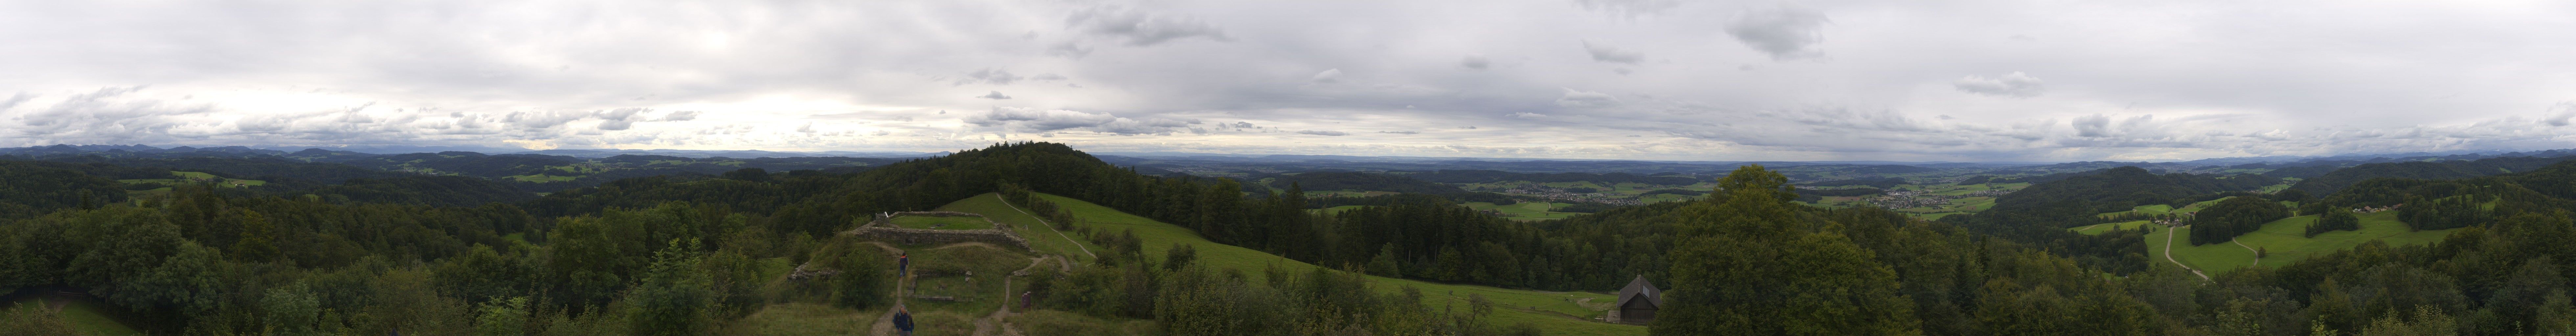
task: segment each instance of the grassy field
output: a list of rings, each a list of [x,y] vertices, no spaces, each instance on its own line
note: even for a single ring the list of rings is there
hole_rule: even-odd
[[[2160,215],[2176,213],[2183,213],[2196,212],[2220,201],[2233,197],[2234,196],[2189,204],[2181,208],[2175,208],[2169,205],[2164,204],[2142,205],[2133,207],[2133,209],[2126,211],[2103,213],[2098,215],[2106,216],[2133,213],[2142,213],[2150,215]],[[2295,204],[2291,206],[2295,209]]]
[[[177,185],[198,183],[202,181],[210,181],[218,177],[208,173],[196,172],[172,171],[174,178],[164,179],[123,179],[118,181],[124,183],[159,183]],[[229,179],[219,185],[225,187],[232,187],[235,183],[244,186],[262,186],[268,182],[261,180]]]
[[[2395,219],[2396,212],[2360,213],[2362,229],[2355,231],[2337,231],[2321,234],[2313,238],[2304,236],[2304,227],[2316,219],[2315,215],[2291,217],[2265,224],[2258,231],[2238,237],[2231,243],[2210,244],[2191,246],[2185,242],[2191,228],[2162,229],[2146,237],[2153,259],[2160,259],[2167,234],[2185,235],[2173,238],[2172,255],[2179,262],[2214,275],[2246,267],[2258,265],[2256,248],[2269,253],[2258,261],[2260,266],[2279,267],[2310,257],[2347,249],[2369,241],[2378,240],[2391,245],[2415,245],[2439,241],[2457,229],[2415,231]]]
[[[1476,210],[1491,210],[1499,212],[1503,218],[1515,220],[1535,220],[1556,219],[1582,215],[1582,213],[1554,212],[1548,210],[1559,207],[1574,205],[1568,203],[1521,202],[1508,205],[1498,205],[1488,202],[1470,202],[1462,204]]]
[[[2146,225],[2149,221],[2142,221],[2134,221],[2114,223],[2106,223],[2073,228],[2069,229],[2078,233],[2088,235],[2095,235],[2112,231],[2116,229],[2121,230],[2133,229],[2141,225]]]
[[[1345,205],[1341,206],[1337,206],[1321,209],[1316,209],[1310,210],[1315,213],[1330,215],[1357,208],[1364,207],[1359,205]]]
[[[887,223],[897,227],[916,229],[967,230],[982,229],[991,229],[993,223],[981,218],[971,217],[914,216],[898,216]]]
[[[828,304],[810,303],[780,303],[765,306],[760,310],[742,318],[727,323],[719,334],[728,335],[865,335],[870,333],[874,320],[885,313],[884,309],[857,310],[834,307]]]
[[[1068,257],[1077,262],[1087,262],[1095,259],[1090,253],[1105,253],[1106,249],[1092,244],[1071,232],[1059,232],[1032,216],[1003,202],[997,195],[988,193],[944,205],[936,211],[951,211],[984,214],[988,219],[1009,225],[1015,233],[1028,241],[1034,251]]]
[[[534,175],[526,175],[508,176],[503,178],[526,182],[537,182],[541,183],[548,182],[566,182],[575,180],[583,176],[580,175],[562,175],[540,174]]]
[[[934,248],[917,248],[907,249],[911,256],[912,266],[920,275],[913,278],[913,285],[902,292],[915,297],[906,304],[916,313],[930,311],[954,312],[968,316],[979,316],[990,313],[1017,297],[1005,297],[1004,281],[1002,277],[1031,264],[1032,257],[985,245],[953,245]],[[923,296],[957,297],[958,301],[948,302],[919,299]]]
[[[106,336],[143,335],[141,332],[115,320],[109,316],[117,310],[95,299],[73,299],[68,301],[61,311],[62,318],[74,328],[85,335]],[[43,309],[44,301],[36,296],[29,296],[7,302],[5,306],[11,309]],[[0,334],[8,334],[4,330]]]
[[[1589,318],[1602,315],[1603,311],[1575,303],[1585,299],[1607,303],[1612,297],[1606,294],[1582,292],[1549,292],[1505,289],[1482,286],[1444,284],[1370,276],[1376,290],[1394,294],[1404,287],[1414,287],[1424,292],[1431,306],[1464,305],[1468,294],[1480,294],[1494,301],[1499,307],[1494,316],[1501,325],[1527,322],[1545,330],[1550,335],[1639,335],[1645,332],[1644,327],[1593,322]],[[1080,200],[1051,195],[1036,194],[1073,212],[1085,225],[1108,232],[1120,232],[1132,229],[1142,240],[1147,258],[1158,259],[1175,243],[1194,245],[1200,263],[1217,269],[1230,268],[1245,270],[1253,282],[1261,282],[1262,269],[1273,265],[1292,271],[1305,271],[1316,266],[1249,249],[1210,242],[1185,228],[1121,212]],[[967,202],[991,199],[998,204],[998,198],[988,194],[971,198]],[[1062,253],[1064,245],[1058,244],[1053,251],[1041,246],[1041,252]],[[988,208],[952,204],[941,209]],[[1045,236],[1028,236],[1034,245]]]

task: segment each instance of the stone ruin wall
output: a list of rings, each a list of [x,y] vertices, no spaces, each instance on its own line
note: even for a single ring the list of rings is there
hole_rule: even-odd
[[[852,233],[858,237],[884,240],[908,245],[945,244],[967,242],[981,242],[1027,250],[1029,246],[1026,240],[1010,231],[1009,226],[995,222],[981,215],[972,213],[940,211],[922,211],[918,212],[896,212],[879,214],[877,218]],[[973,217],[982,218],[993,224],[993,228],[964,230],[922,229],[912,229],[893,226],[889,221],[894,218],[903,216],[964,217]]]

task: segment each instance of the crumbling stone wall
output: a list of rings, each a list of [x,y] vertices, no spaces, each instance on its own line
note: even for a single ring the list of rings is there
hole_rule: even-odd
[[[1014,234],[1008,225],[985,219],[994,225],[989,229],[957,230],[923,229],[914,229],[897,227],[889,223],[892,218],[904,216],[971,217],[984,218],[980,214],[940,211],[926,211],[922,212],[899,212],[878,214],[877,218],[851,233],[861,238],[882,240],[903,244],[947,244],[965,242],[982,242],[1026,250],[1030,247],[1025,239]]]

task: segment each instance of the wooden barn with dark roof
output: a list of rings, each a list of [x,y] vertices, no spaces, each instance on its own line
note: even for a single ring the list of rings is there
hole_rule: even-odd
[[[1635,278],[1619,292],[1613,307],[1608,313],[1607,322],[1643,324],[1653,320],[1662,303],[1661,297],[1662,291],[1647,281],[1644,277],[1640,275]]]

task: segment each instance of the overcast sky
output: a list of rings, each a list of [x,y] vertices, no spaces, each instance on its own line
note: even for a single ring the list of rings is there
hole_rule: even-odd
[[[0,1],[0,144],[353,145],[905,151],[955,150],[1003,141],[1059,141],[1094,151],[1716,160],[2071,161],[2576,147],[2576,1],[1680,1],[1672,0],[1144,2],[942,0],[938,1],[113,1]]]

